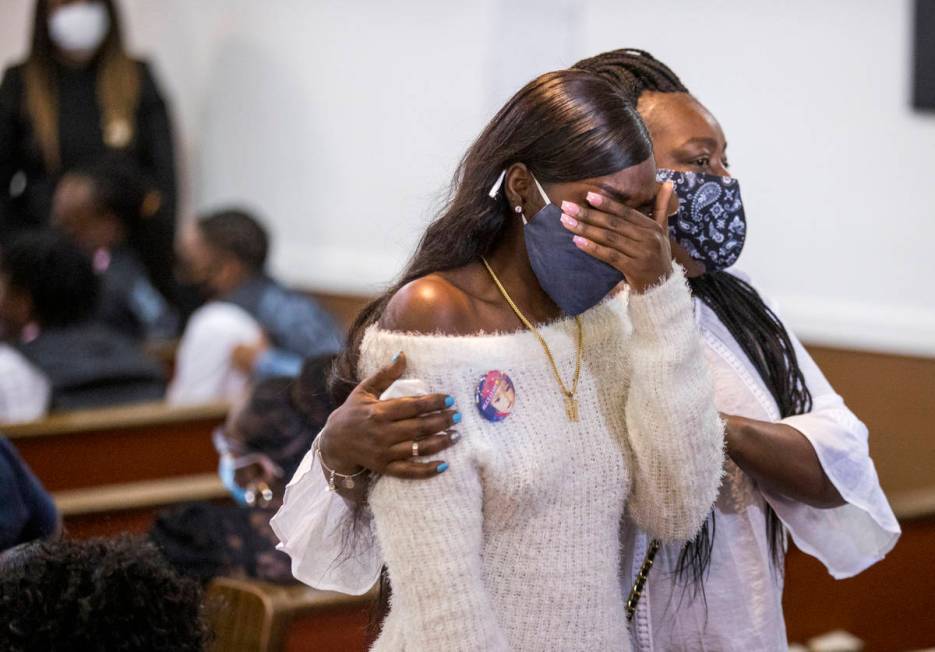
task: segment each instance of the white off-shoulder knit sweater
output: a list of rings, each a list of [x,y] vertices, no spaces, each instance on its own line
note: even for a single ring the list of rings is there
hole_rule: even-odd
[[[362,339],[360,373],[368,375],[403,350],[407,357],[407,374],[427,382],[431,390],[452,393],[463,415],[461,442],[446,453],[451,468],[430,483],[384,477],[376,481],[369,496],[377,537],[388,567],[393,591],[390,612],[374,650],[413,651],[629,650],[623,591],[619,580],[620,546],[619,529],[625,512],[646,532],[666,540],[688,539],[699,529],[717,495],[723,463],[723,428],[716,409],[689,294],[680,268],[664,284],[641,295],[620,295],[582,315],[585,350],[578,393],[580,422],[567,420],[563,399],[540,345],[529,332],[462,337],[403,334],[371,327]],[[486,421],[474,406],[474,390],[483,374],[494,369],[507,372],[515,384],[516,402],[511,415],[497,424]],[[572,378],[576,353],[574,320],[563,320],[541,329],[565,380]]]

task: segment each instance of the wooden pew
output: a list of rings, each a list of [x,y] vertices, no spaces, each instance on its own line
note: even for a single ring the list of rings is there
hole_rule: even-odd
[[[843,629],[866,641],[867,650],[884,652],[935,647],[935,568],[931,560],[935,553],[935,400],[935,360],[810,346],[810,352],[836,390],[870,429],[870,449],[883,487],[904,531],[894,550],[886,558],[857,577],[836,582],[819,562],[791,546],[787,559],[784,610],[790,640],[801,642],[830,630]]]
[[[353,652],[366,650],[371,642],[368,630],[369,613],[376,596],[375,591],[358,597],[312,589],[303,585],[283,586],[256,581],[217,577],[209,586],[206,599],[208,619],[215,636],[212,648],[218,652],[295,652],[308,650]]]
[[[866,650],[874,652],[898,652],[935,646],[935,572],[931,561],[935,546],[935,516],[900,520],[904,534],[895,549],[882,561],[854,578],[838,581],[832,578],[821,563],[791,545],[786,561],[786,579],[783,602],[789,640],[801,643],[815,636],[838,629],[847,631],[866,642]]]
[[[22,456],[51,493],[62,514],[68,534],[80,537],[109,535],[121,532],[144,532],[150,527],[154,513],[161,507],[189,501],[223,499],[226,493],[216,474],[218,456],[211,442],[212,431],[225,420],[228,408],[226,404],[175,407],[160,403],[60,413],[34,422],[0,426],[0,430],[13,441]]]

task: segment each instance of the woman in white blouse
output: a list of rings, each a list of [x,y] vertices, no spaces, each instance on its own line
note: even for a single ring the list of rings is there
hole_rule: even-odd
[[[831,575],[839,579],[853,576],[879,560],[894,546],[901,530],[880,487],[868,449],[866,428],[847,408],[793,334],[789,333],[740,272],[705,270],[674,243],[674,254],[687,267],[709,364],[715,384],[716,401],[727,422],[726,477],[706,532],[710,541],[696,540],[687,551],[671,545],[661,549],[630,628],[636,650],[786,650],[787,646],[782,608],[783,560],[787,531],[800,549],[823,562]],[[696,100],[668,67],[641,50],[617,50],[575,64],[610,80],[636,105],[652,135],[657,166],[673,170],[729,177],[724,133],[714,116]],[[649,537],[624,529],[623,542],[630,566],[622,581],[629,584],[644,557]]]
[[[800,549],[820,559],[835,578],[851,577],[883,558],[898,539],[899,527],[881,490],[868,452],[866,428],[847,408],[804,349],[751,289],[741,294],[743,306],[714,301],[717,311],[705,302],[714,287],[750,288],[738,272],[707,273],[673,242],[675,256],[686,265],[695,295],[695,317],[701,328],[719,410],[727,416],[727,475],[707,529],[709,545],[697,540],[690,549],[700,555],[685,555],[682,544],[662,546],[630,627],[633,647],[640,650],[786,650],[782,604],[782,553],[787,531]],[[726,176],[726,140],[715,118],[691,96],[672,71],[642,51],[619,50],[577,64],[612,80],[637,106],[653,137],[658,167]],[[404,370],[404,358],[364,382],[334,414],[326,429],[326,459],[349,470],[362,467],[410,478],[434,476],[438,461],[428,462],[381,454],[396,442],[447,428],[444,413],[435,413],[444,396],[378,401],[379,394]],[[340,524],[346,520],[347,503],[322,489],[326,483],[317,469],[303,475],[301,468],[292,487],[317,500],[298,528],[294,517],[284,513],[279,524],[284,549],[292,554],[295,576],[312,585],[356,593],[364,592],[378,579],[381,556],[363,537],[354,540],[356,548],[336,564],[342,545]],[[785,341],[796,357],[780,369],[807,387],[811,405],[798,392],[778,391],[776,379],[761,371],[763,359],[749,353],[750,343],[764,342],[769,346]],[[627,528],[623,535],[625,562],[621,583],[628,588],[646,554],[650,537]],[[424,450],[436,455],[452,443],[450,433],[425,438]],[[778,556],[769,523],[778,517],[780,523]],[[694,574],[703,570],[703,597]],[[764,321],[774,327],[762,331]]]

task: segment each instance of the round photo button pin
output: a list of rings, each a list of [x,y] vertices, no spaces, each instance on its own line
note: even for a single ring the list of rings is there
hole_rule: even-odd
[[[481,415],[490,422],[499,422],[509,416],[515,404],[516,398],[515,386],[509,375],[502,371],[496,370],[490,370],[482,376],[475,392],[475,403]]]

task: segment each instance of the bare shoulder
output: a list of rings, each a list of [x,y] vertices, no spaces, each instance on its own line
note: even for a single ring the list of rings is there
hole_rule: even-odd
[[[388,330],[426,334],[439,333],[450,335],[468,334],[475,332],[476,312],[472,296],[455,284],[449,277],[439,274],[431,274],[410,282],[397,291],[390,300],[384,313],[380,320],[380,327]]]

